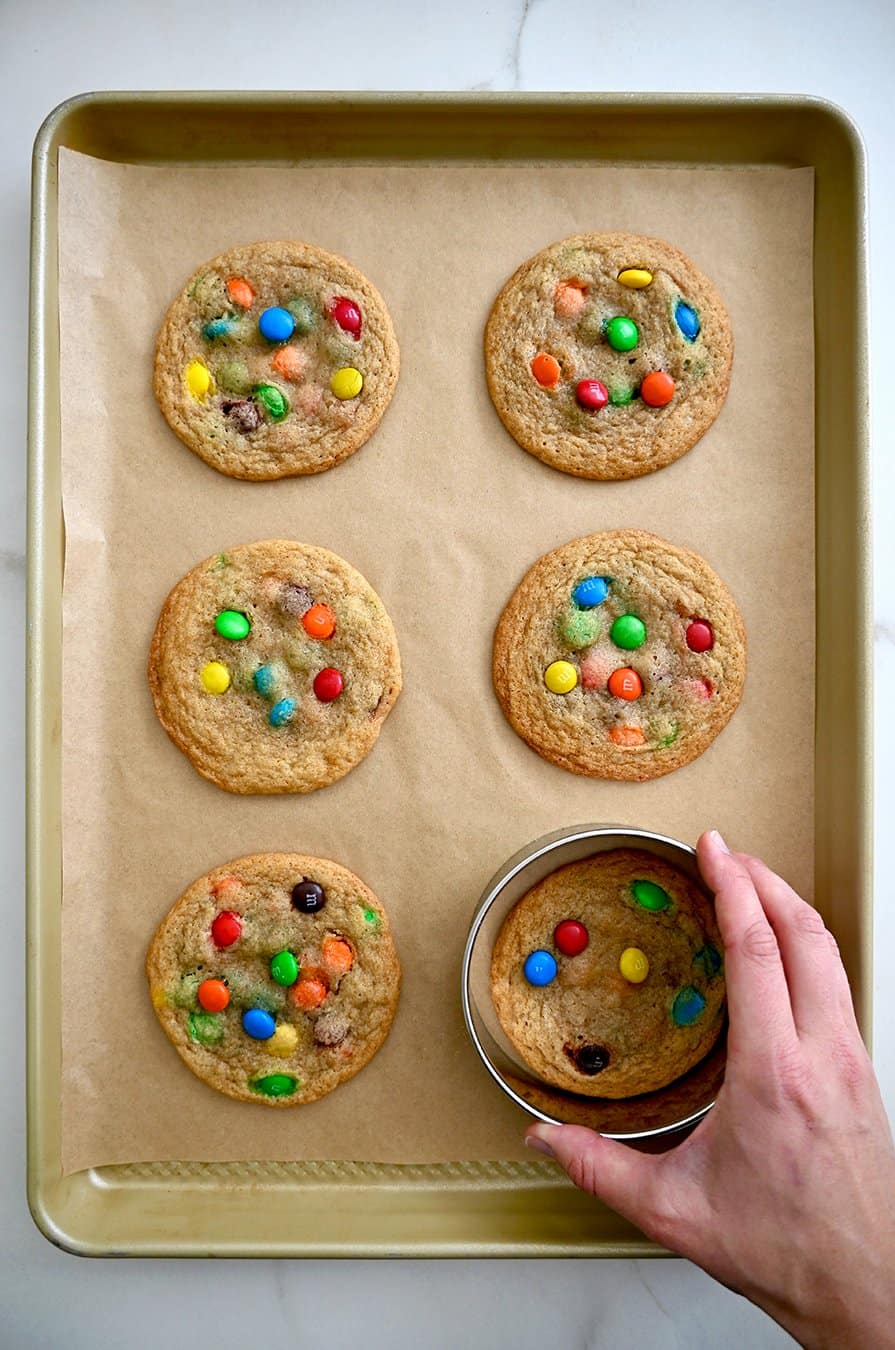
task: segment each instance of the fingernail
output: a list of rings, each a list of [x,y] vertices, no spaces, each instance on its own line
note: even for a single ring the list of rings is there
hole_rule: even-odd
[[[540,1153],[549,1158],[555,1158],[555,1154],[550,1146],[545,1140],[534,1134],[527,1134],[524,1140],[525,1146],[530,1149]]]
[[[716,830],[711,830],[710,835],[714,843],[724,852],[729,854],[730,850],[720,833]]]

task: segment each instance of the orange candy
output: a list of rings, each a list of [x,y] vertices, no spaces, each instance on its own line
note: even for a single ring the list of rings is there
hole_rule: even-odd
[[[354,955],[350,944],[342,938],[332,935],[326,937],[322,945],[322,953],[323,959],[328,966],[339,974],[344,974],[351,969],[354,959]]]
[[[211,894],[217,895],[226,890],[241,885],[239,880],[236,876],[228,875],[213,883],[210,887]]]
[[[251,308],[255,298],[255,293],[252,287],[245,278],[235,276],[228,279],[226,287],[229,298],[236,304],[245,309]]]
[[[325,1000],[329,991],[329,981],[325,972],[312,967],[303,971],[298,983],[293,986],[290,992],[290,997],[297,1006],[306,1011],[320,1006]]]
[[[321,602],[312,606],[302,617],[302,625],[309,636],[319,639],[328,639],[334,634],[336,623],[335,614],[329,606]]]
[[[229,990],[225,982],[219,979],[206,979],[199,986],[197,992],[197,998],[200,1005],[205,1011],[212,1013],[222,1012],[228,1005],[230,1000]]]
[[[675,383],[671,376],[662,371],[652,371],[645,376],[642,382],[640,390],[641,397],[644,403],[652,407],[663,407],[670,402],[675,392]]]
[[[279,348],[271,360],[272,367],[286,379],[292,382],[298,381],[304,373],[306,363],[304,357],[298,348],[290,346]]]
[[[585,308],[587,288],[586,283],[575,278],[570,278],[559,283],[556,288],[554,295],[554,312],[559,317],[571,318],[577,316]]]
[[[530,364],[531,373],[535,379],[542,387],[550,389],[555,388],[559,382],[561,373],[560,366],[554,357],[546,353],[541,352],[534,357]]]
[[[616,697],[627,701],[631,701],[639,698],[643,691],[643,687],[641,679],[637,672],[630,668],[621,668],[614,671],[610,676],[608,682],[608,687],[611,694]]]
[[[613,726],[609,732],[609,739],[617,745],[627,747],[643,744],[645,740],[643,731],[637,727],[625,725],[621,726]]]

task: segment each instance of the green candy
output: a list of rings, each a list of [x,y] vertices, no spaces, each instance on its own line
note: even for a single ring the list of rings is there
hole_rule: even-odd
[[[662,738],[660,742],[661,747],[665,748],[673,744],[677,739],[679,735],[679,724],[673,723],[669,731]]]
[[[224,1034],[224,1027],[222,1019],[218,1015],[202,1012],[189,1014],[188,1025],[190,1037],[202,1045],[208,1047],[217,1045],[222,1041]]]
[[[626,316],[619,315],[609,320],[605,327],[606,338],[610,346],[615,350],[621,352],[627,352],[633,350],[637,345],[639,338],[639,331],[633,320]]]
[[[313,307],[308,300],[301,296],[287,303],[285,307],[293,317],[295,324],[295,332],[301,335],[305,335],[311,332],[316,324],[316,318]]]
[[[279,951],[270,961],[270,972],[273,979],[277,984],[284,986],[293,986],[298,979],[299,965],[293,953],[287,950]]]
[[[634,650],[640,647],[646,639],[647,634],[645,626],[639,618],[629,613],[616,618],[611,629],[610,636],[615,645],[625,650]]]
[[[627,406],[633,401],[634,391],[631,387],[615,387],[610,389],[609,394],[609,403],[613,406]]]
[[[251,624],[246,614],[232,610],[224,610],[217,614],[215,621],[215,630],[222,637],[231,641],[238,641],[247,637],[251,629]]]
[[[231,361],[223,364],[215,371],[216,380],[220,387],[229,392],[240,394],[247,394],[251,388],[252,382],[248,367],[243,361]]]
[[[652,882],[644,880],[635,880],[631,885],[631,891],[637,903],[642,907],[655,912],[663,910],[671,903],[670,897],[664,889]]]
[[[599,637],[602,625],[596,610],[573,610],[566,613],[559,619],[559,633],[564,644],[573,650],[580,650],[591,646]]]
[[[273,421],[278,422],[283,420],[288,414],[290,410],[289,400],[279,388],[270,384],[257,384],[254,390],[255,397],[262,405]]]
[[[364,910],[363,915],[365,922],[375,928],[379,926],[380,920],[379,916],[375,910],[368,908]]]
[[[271,1097],[283,1097],[291,1095],[299,1085],[298,1081],[295,1077],[285,1074],[271,1074],[249,1082],[250,1089],[259,1094]]]

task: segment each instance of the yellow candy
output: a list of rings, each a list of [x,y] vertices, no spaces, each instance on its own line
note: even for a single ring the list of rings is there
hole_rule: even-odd
[[[231,683],[230,673],[226,665],[218,661],[213,661],[206,664],[201,670],[201,678],[205,691],[211,694],[222,694],[227,691]]]
[[[186,366],[185,375],[187,387],[192,397],[198,401],[204,401],[212,386],[212,379],[210,371],[200,359],[194,359]]]
[[[634,948],[628,948],[622,953],[619,963],[619,969],[624,979],[631,983],[638,984],[645,980],[649,972],[649,960],[641,950]]]
[[[330,387],[334,395],[341,400],[347,400],[357,397],[361,392],[364,382],[362,374],[356,369],[351,367],[346,367],[334,372],[330,382]]]
[[[578,682],[578,675],[575,666],[569,662],[561,660],[552,663],[545,672],[544,677],[545,684],[551,692],[559,694],[566,694],[575,688]]]
[[[283,1023],[277,1025],[272,1037],[264,1043],[264,1049],[269,1053],[282,1058],[290,1056],[295,1050],[298,1040],[298,1034],[296,1028],[291,1024]]]
[[[619,273],[617,278],[620,284],[632,289],[643,289],[652,283],[653,277],[650,271],[640,268],[626,268]]]

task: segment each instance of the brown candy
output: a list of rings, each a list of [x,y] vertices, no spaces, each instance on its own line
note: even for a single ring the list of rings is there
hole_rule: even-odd
[[[222,410],[238,431],[246,435],[258,429],[263,424],[263,416],[257,405],[251,400],[226,401],[222,405]]]
[[[314,1034],[315,1040],[318,1044],[329,1047],[339,1045],[346,1037],[350,1028],[347,1019],[339,1013],[325,1013],[316,1020],[314,1026]]]

